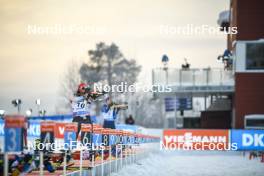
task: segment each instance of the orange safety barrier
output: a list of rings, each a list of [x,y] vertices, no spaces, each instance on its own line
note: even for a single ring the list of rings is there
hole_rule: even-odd
[[[78,124],[73,122],[74,123],[66,123],[65,126],[65,131],[70,131],[77,132],[78,128]]]
[[[41,132],[55,132],[56,131],[55,128],[56,123],[52,121],[44,121],[42,122],[41,123],[40,128]]]

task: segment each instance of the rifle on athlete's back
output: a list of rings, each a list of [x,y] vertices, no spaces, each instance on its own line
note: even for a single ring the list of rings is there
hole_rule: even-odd
[[[111,108],[117,108],[121,110],[125,110],[128,109],[128,104],[127,103],[119,104],[114,102],[111,104]]]

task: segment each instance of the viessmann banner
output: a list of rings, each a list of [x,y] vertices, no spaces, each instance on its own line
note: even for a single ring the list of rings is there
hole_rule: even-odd
[[[229,134],[228,130],[187,130],[184,129],[180,130],[164,130],[163,137],[163,146],[167,148],[173,149],[178,148],[176,149],[198,150],[217,150],[215,149],[221,150],[225,150],[228,146],[229,148]]]
[[[177,148],[177,149],[200,150],[253,150],[264,151],[264,130],[199,130],[192,130],[180,129],[178,130],[164,130],[163,135],[163,142],[162,147],[169,149],[173,149]]]

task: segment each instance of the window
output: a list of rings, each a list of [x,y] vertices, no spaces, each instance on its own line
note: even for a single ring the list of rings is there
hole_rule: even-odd
[[[264,119],[247,119],[246,122],[246,126],[247,128],[254,127],[260,127],[264,128]]]
[[[246,46],[246,69],[249,70],[257,70],[264,69],[264,43],[248,43]]]

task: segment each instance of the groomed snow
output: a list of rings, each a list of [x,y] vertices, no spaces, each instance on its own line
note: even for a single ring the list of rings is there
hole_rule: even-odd
[[[264,163],[260,163],[260,158],[252,160],[248,160],[248,156],[244,157],[241,152],[232,152],[198,151],[159,151],[155,153],[149,154],[149,156],[139,161],[135,164],[129,165],[124,167],[117,173],[113,173],[110,175],[117,176],[264,176]]]

